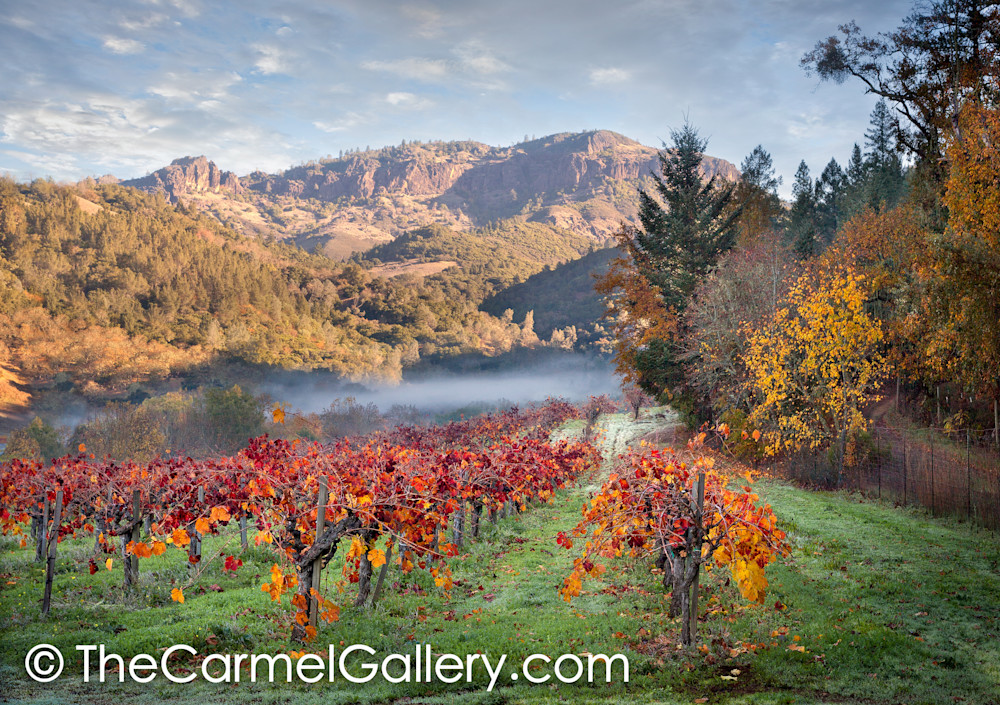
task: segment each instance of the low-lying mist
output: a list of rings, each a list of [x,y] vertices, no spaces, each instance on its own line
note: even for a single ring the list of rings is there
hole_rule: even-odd
[[[524,404],[541,401],[548,397],[562,397],[569,401],[581,401],[592,395],[617,394],[621,384],[609,363],[598,358],[577,354],[568,354],[538,362],[509,369],[465,372],[428,372],[407,378],[395,386],[347,384],[342,380],[324,374],[311,374],[292,379],[263,379],[257,387],[277,402],[283,402],[306,413],[323,411],[336,399],[351,396],[360,404],[374,403],[383,412],[395,405],[408,405],[424,411],[437,412],[459,409],[470,405],[495,403]]]

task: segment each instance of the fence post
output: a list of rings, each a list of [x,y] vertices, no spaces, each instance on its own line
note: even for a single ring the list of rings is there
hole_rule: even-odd
[[[51,604],[51,593],[57,552],[58,536],[63,500],[63,490],[57,490],[54,508],[51,534],[46,536],[47,544],[47,556],[46,575],[43,599],[42,612],[45,616],[49,613]],[[46,526],[46,534],[49,534]]]
[[[906,445],[906,432],[904,428],[902,435],[903,447],[903,481],[904,497],[903,504],[907,505],[907,468]]]
[[[934,477],[935,473],[933,435],[933,430],[929,433],[930,451],[930,487],[932,516],[936,516]]]
[[[325,528],[325,513],[328,500],[327,476],[320,476],[319,481],[319,489],[317,507],[316,532],[314,541],[318,540]],[[320,587],[320,582],[322,567],[322,556],[314,560],[311,576],[311,587],[318,594]],[[309,625],[317,627],[319,603],[317,597],[310,595],[309,606]]]
[[[882,466],[880,450],[880,435],[876,429],[876,443],[877,445],[876,458],[878,477],[878,497],[881,502],[882,496]]]
[[[188,532],[190,536],[189,551],[189,561],[188,566],[189,570],[195,570],[201,558],[201,536],[195,527],[197,522],[191,522],[188,526]],[[199,513],[204,502],[204,487],[198,487],[198,496]]]
[[[972,502],[971,471],[970,432],[967,428],[966,437],[967,435],[967,517],[970,523],[972,522]]]

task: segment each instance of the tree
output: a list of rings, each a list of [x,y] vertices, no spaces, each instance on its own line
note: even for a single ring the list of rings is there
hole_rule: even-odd
[[[846,434],[864,429],[866,424],[862,411],[874,399],[886,370],[881,348],[883,337],[882,326],[864,310],[868,293],[860,277],[852,272],[827,271],[819,274],[817,280],[806,274],[790,289],[784,308],[780,308],[766,325],[752,335],[744,362],[751,374],[750,390],[755,398],[749,422],[762,432],[766,451],[770,454],[801,448],[816,449]]]
[[[721,255],[733,247],[742,208],[734,200],[735,184],[721,185],[715,175],[705,182],[700,168],[707,143],[688,122],[682,129],[671,131],[672,149],[660,153],[661,175],[655,175],[655,195],[640,190],[639,227],[625,227],[615,235],[623,256],[598,283],[598,291],[614,299],[614,314],[616,318],[616,362],[629,381],[634,381],[653,396],[670,398],[683,391],[684,373],[678,357],[678,319],[698,282]]]
[[[799,62],[807,72],[814,72],[822,79],[840,83],[852,77],[861,81],[868,92],[886,99],[896,113],[890,119],[897,144],[906,152],[916,157],[916,192],[924,210],[935,217],[938,229],[944,229],[944,216],[939,202],[947,172],[943,150],[945,132],[957,130],[961,109],[967,102],[989,105],[995,98],[1000,70],[1000,15],[997,11],[998,3],[981,0],[934,0],[918,5],[896,30],[866,37],[854,21],[839,26],[840,34],[821,40]]]
[[[954,374],[968,391],[994,400],[995,432],[1000,443],[1000,282],[1000,193],[997,188],[1000,172],[1000,110],[970,103],[963,111],[955,137],[948,143],[949,171],[944,199],[949,212],[948,229],[944,236],[934,241],[931,253],[932,270],[936,275],[932,281],[929,294],[938,305],[933,310],[942,337],[951,341],[951,345],[935,346],[943,355],[942,366]]]
[[[667,310],[659,293],[640,272],[636,264],[634,229],[624,228],[615,234],[620,248],[626,255],[611,261],[607,272],[596,280],[595,290],[606,299],[608,309],[605,316],[613,321],[613,358],[624,383],[635,383],[655,397],[661,396],[674,384],[680,381],[676,368],[664,367],[659,364],[670,352],[670,348],[677,335],[677,316]]]
[[[659,290],[666,306],[680,312],[698,281],[719,256],[733,247],[737,233],[736,224],[742,210],[734,202],[735,184],[721,185],[716,175],[705,181],[700,168],[707,142],[689,122],[682,129],[671,131],[672,149],[660,153],[661,175],[655,175],[655,195],[640,190],[640,227],[635,232],[637,264],[641,273]]]
[[[47,460],[60,457],[66,453],[65,448],[59,440],[56,430],[39,417],[35,417],[28,425],[11,433],[6,447],[0,460],[9,460],[15,458]]]
[[[844,200],[846,185],[846,174],[835,159],[831,159],[815,183],[816,220],[817,238],[818,243],[825,247],[832,242],[842,221]]]
[[[741,243],[749,245],[758,240],[762,234],[773,228],[778,217],[784,212],[777,190],[783,180],[776,173],[771,156],[762,145],[758,145],[743,161],[740,166],[741,180],[737,186],[734,199],[742,206],[743,212],[739,222]]]
[[[814,189],[808,166],[803,159],[798,167],[796,172],[792,190],[793,202],[789,215],[789,237],[795,251],[800,257],[805,258],[812,256],[816,249],[816,201]]]
[[[219,452],[226,453],[234,452],[245,445],[249,439],[259,436],[263,431],[264,416],[262,402],[241,389],[237,384],[229,389],[211,388],[206,390],[203,396],[204,414],[211,443]]]
[[[896,138],[902,147],[926,163],[931,163],[940,155],[942,131],[957,124],[959,110],[968,101],[981,101],[990,90],[996,88],[997,70],[997,50],[1000,45],[1000,18],[995,11],[999,3],[977,0],[938,0],[918,6],[895,31],[866,37],[853,21],[839,27],[840,36],[831,36],[818,42],[813,50],[804,55],[800,63],[809,72],[814,72],[822,79],[841,83],[852,76],[866,85],[866,91],[891,102],[897,113],[894,123]]]
[[[905,183],[902,162],[897,151],[892,129],[892,119],[885,101],[881,99],[871,115],[870,126],[866,133],[867,186],[865,196],[866,204],[876,208],[892,208],[902,199],[905,188]]]

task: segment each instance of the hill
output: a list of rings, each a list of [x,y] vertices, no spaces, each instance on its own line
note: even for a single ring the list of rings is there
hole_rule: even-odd
[[[579,133],[561,133],[507,147],[495,147],[472,141],[412,142],[312,161],[275,174],[256,172],[242,178],[224,171],[204,157],[185,157],[145,177],[122,182],[141,190],[163,193],[169,200],[195,206],[241,234],[292,240],[310,252],[318,249],[337,260],[388,241],[411,229],[437,223],[463,231],[512,217],[571,230],[600,244],[624,221],[634,220],[637,210],[637,189],[648,184],[650,171],[658,171],[658,150],[613,132],[602,130]],[[706,175],[732,180],[738,178],[737,168],[722,159],[706,156],[702,167]]]
[[[498,317],[507,309],[512,309],[515,320],[523,320],[529,311],[533,311],[534,330],[546,338],[558,329],[572,327],[581,340],[589,340],[600,334],[601,319],[605,311],[604,304],[594,289],[595,275],[605,273],[610,262],[619,254],[616,248],[605,248],[590,253],[581,258],[551,267],[547,267],[522,282],[511,286],[485,299],[480,309]]]
[[[528,326],[477,310],[484,297],[553,263],[578,256],[586,247],[585,238],[537,224],[512,223],[461,236],[444,228],[413,234],[395,246],[399,254],[409,259],[448,256],[456,265],[431,277],[383,277],[355,263],[339,263],[283,243],[266,242],[242,236],[195,209],[169,203],[160,196],[113,184],[67,187],[40,180],[28,185],[0,178],[0,403],[0,412],[10,419],[26,412],[29,398],[47,390],[82,395],[94,401],[128,397],[144,384],[160,384],[232,362],[263,367],[326,370],[351,379],[399,380],[403,367],[429,357],[505,353],[516,347],[543,344]]]

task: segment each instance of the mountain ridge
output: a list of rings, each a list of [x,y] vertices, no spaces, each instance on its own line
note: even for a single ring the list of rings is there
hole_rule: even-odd
[[[388,241],[413,228],[439,224],[465,231],[505,218],[518,218],[573,230],[602,244],[623,222],[635,222],[639,189],[651,186],[650,172],[658,171],[660,151],[607,129],[578,133],[559,133],[505,147],[496,147],[473,141],[412,142],[308,162],[273,174],[257,171],[241,178],[204,157],[183,157],[144,177],[120,182],[148,192],[161,192],[174,203],[182,201],[214,216],[221,222],[244,234],[293,240],[302,247],[339,259]],[[729,161],[705,155],[702,166],[705,178],[739,179],[739,171]]]

